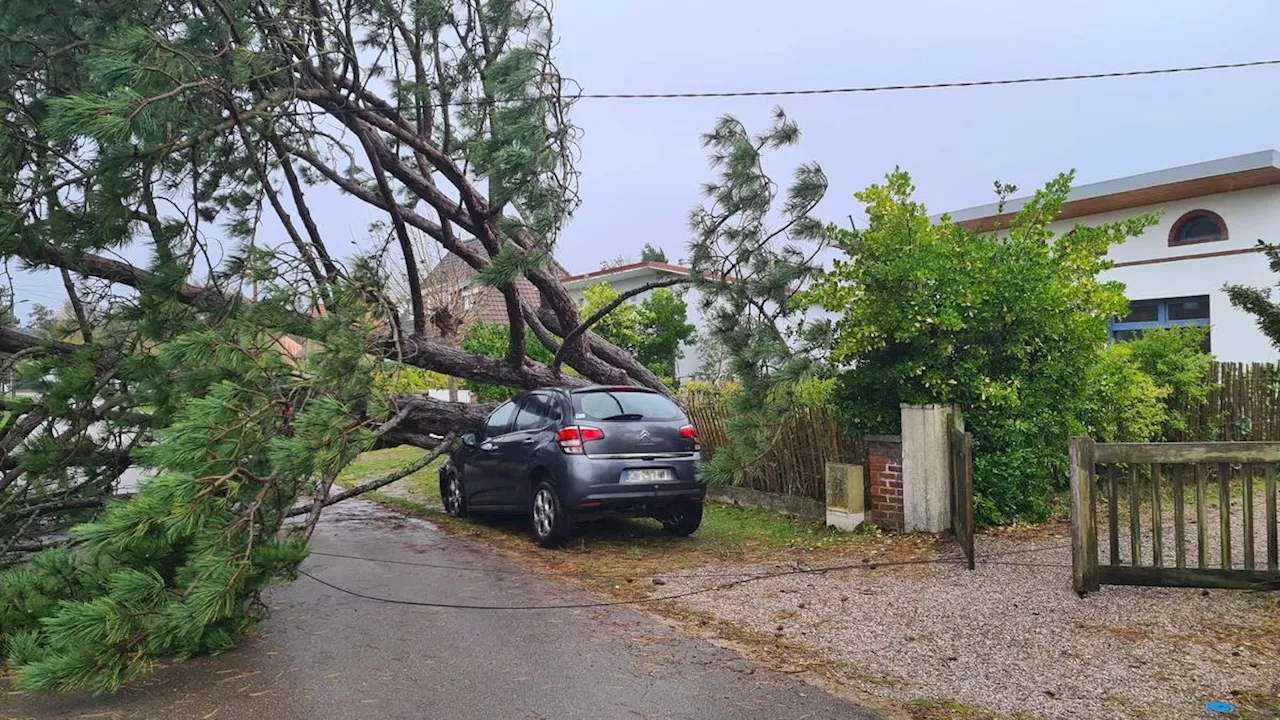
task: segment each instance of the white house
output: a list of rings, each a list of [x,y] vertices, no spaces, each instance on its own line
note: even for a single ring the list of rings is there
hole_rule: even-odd
[[[1258,328],[1252,316],[1231,306],[1223,289],[1227,283],[1273,288],[1280,278],[1270,271],[1265,256],[1258,251],[1257,240],[1280,243],[1280,152],[1264,151],[1162,170],[1076,187],[1070,193],[1059,218],[1050,226],[1055,232],[1066,233],[1077,223],[1091,225],[1115,221],[1143,213],[1160,213],[1160,221],[1140,236],[1111,249],[1109,256],[1115,264],[1103,277],[1124,282],[1130,303],[1130,315],[1113,323],[1112,336],[1120,341],[1146,328],[1182,325],[1209,325],[1211,351],[1222,361],[1275,362],[1280,354]],[[995,203],[949,213],[953,221],[975,229],[1005,227],[1028,198],[1008,200],[1002,213]]]
[[[587,287],[600,283],[606,283],[619,293],[626,292],[663,278],[673,276],[687,276],[690,272],[689,268],[657,261],[643,261],[564,278],[562,282],[573,298],[580,306],[585,303],[584,292]],[[699,373],[703,363],[698,347],[693,341],[704,332],[705,324],[700,312],[697,290],[684,284],[667,288],[681,294],[687,305],[687,321],[696,328],[693,337],[681,346],[681,356],[676,363],[676,381],[687,380]],[[653,291],[647,291],[627,300],[636,304],[643,302]]]

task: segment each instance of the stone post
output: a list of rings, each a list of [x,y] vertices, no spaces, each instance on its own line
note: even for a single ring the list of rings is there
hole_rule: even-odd
[[[954,409],[953,405],[933,404],[918,406],[903,404],[901,408],[902,442],[902,469],[904,530],[908,532],[942,532],[950,529],[950,446],[949,427]]]

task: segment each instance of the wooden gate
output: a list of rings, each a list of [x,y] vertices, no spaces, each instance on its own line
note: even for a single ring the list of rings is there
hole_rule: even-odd
[[[1280,553],[1277,548],[1277,488],[1274,465],[1280,461],[1280,442],[1138,443],[1095,444],[1090,438],[1075,437],[1069,443],[1073,531],[1073,585],[1078,593],[1098,590],[1101,584],[1115,584],[1252,589],[1280,588]],[[1099,564],[1098,525],[1107,527],[1107,564]],[[1258,561],[1256,546],[1265,541],[1265,569]],[[1193,525],[1194,543],[1188,537],[1188,525]],[[1210,517],[1216,495],[1216,519]],[[1194,546],[1194,557],[1188,558],[1188,545]]]
[[[965,431],[957,413],[954,413],[952,422],[949,429],[949,440],[951,456],[951,521],[953,533],[966,558],[968,569],[974,570],[974,526],[972,472],[972,446],[971,433]]]

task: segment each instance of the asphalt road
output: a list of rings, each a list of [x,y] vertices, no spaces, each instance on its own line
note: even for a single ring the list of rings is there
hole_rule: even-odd
[[[0,718],[164,718],[310,720],[337,718],[485,720],[534,718],[587,720],[672,718],[706,720],[749,718],[842,719],[877,717],[792,677],[754,666],[732,652],[691,637],[630,608],[496,612],[445,610],[383,604],[352,597],[304,578],[270,592],[271,615],[241,647],[227,654],[164,667],[138,685],[108,698],[83,695],[28,697],[0,684]],[[432,526],[357,499],[329,509],[313,540],[314,551],[376,558],[464,566],[465,570],[390,564],[312,555],[303,569],[338,586],[382,597],[470,604],[535,605],[598,601],[601,597],[534,576],[476,542],[442,533]]]

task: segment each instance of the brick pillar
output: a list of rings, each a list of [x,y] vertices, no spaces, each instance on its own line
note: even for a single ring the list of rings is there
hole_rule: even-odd
[[[869,467],[869,498],[867,519],[885,531],[900,532],[904,529],[904,515],[902,469],[902,436],[867,436]]]

